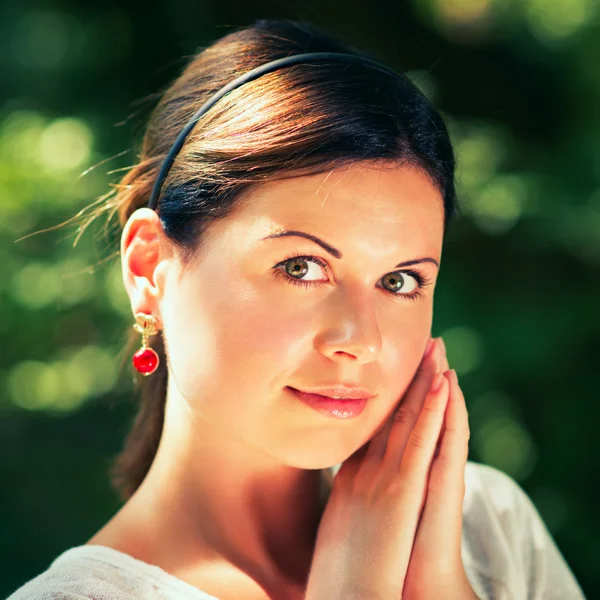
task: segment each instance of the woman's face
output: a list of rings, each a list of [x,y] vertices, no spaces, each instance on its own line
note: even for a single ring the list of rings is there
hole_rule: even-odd
[[[229,218],[214,222],[208,230],[202,252],[184,271],[179,263],[166,261],[161,273],[157,301],[169,359],[169,402],[186,402],[194,413],[199,428],[214,428],[225,443],[236,441],[280,463],[304,469],[322,469],[341,463],[372,436],[397,403],[414,376],[431,333],[433,301],[438,268],[432,261],[398,267],[398,263],[428,258],[440,264],[444,217],[442,195],[424,174],[414,168],[396,166],[383,170],[370,163],[362,163],[329,173],[269,182],[255,189]],[[286,389],[286,385],[305,390],[340,382],[352,383],[376,393],[361,414],[349,419],[336,418],[310,408]],[[267,237],[293,229],[314,236],[334,249],[330,252],[314,241],[298,236]],[[285,260],[290,256],[314,256],[322,265],[302,259]],[[420,290],[414,270],[429,284]]]

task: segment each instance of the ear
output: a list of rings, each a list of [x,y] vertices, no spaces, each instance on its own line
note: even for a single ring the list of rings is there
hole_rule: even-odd
[[[156,277],[159,271],[158,267],[167,259],[169,244],[156,211],[144,207],[134,211],[128,220],[122,233],[120,250],[123,279],[125,287],[130,299],[133,314],[142,312],[154,315],[160,320],[159,307],[159,299],[163,292],[162,285],[165,277]]]

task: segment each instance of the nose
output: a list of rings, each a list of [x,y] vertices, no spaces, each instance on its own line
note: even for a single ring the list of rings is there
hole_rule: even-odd
[[[324,326],[315,339],[315,345],[320,352],[332,360],[365,363],[372,362],[379,357],[382,346],[382,340],[375,307],[375,299],[371,290],[366,291],[352,290],[352,293],[339,289],[336,297],[332,297],[330,309],[324,316]]]

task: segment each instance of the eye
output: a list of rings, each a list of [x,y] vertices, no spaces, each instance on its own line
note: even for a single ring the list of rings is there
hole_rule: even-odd
[[[292,255],[273,267],[274,275],[281,277],[292,284],[308,287],[327,280],[307,280],[303,277],[308,274],[313,264],[324,270],[327,264],[319,258],[312,255]],[[395,271],[386,275],[382,278],[384,289],[392,295],[405,299],[415,300],[422,296],[421,290],[432,282],[420,272],[414,270]],[[318,270],[316,266],[314,270]]]
[[[390,285],[391,289],[389,291],[396,293],[401,290],[404,293],[410,293],[419,287],[419,282],[416,278],[409,275],[409,273],[397,271],[384,276],[382,279],[386,286]]]
[[[317,264],[322,270],[326,268],[326,264],[315,256],[309,255],[311,256],[293,256],[286,259],[277,265],[278,266],[283,265],[286,274],[295,279],[300,280],[306,283],[313,280],[307,280],[304,276],[314,267],[313,271],[318,271]]]

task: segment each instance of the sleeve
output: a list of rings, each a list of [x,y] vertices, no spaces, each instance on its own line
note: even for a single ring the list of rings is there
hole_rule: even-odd
[[[519,510],[519,516],[521,527],[521,543],[524,563],[526,567],[527,585],[532,599],[555,600],[585,600],[582,590],[529,496],[515,483],[515,493]]]
[[[49,569],[30,580],[11,594],[6,600],[137,600],[137,597],[121,590],[107,582],[94,577],[92,573],[83,574],[65,569],[57,570]]]
[[[516,481],[506,474],[492,467],[485,467],[488,475],[501,480],[506,492],[505,498],[510,498],[511,510],[505,512],[501,522],[506,535],[506,540],[513,554],[512,564],[519,571],[518,575],[523,584],[522,589],[527,591],[523,600],[585,600],[583,592],[532,501]]]

